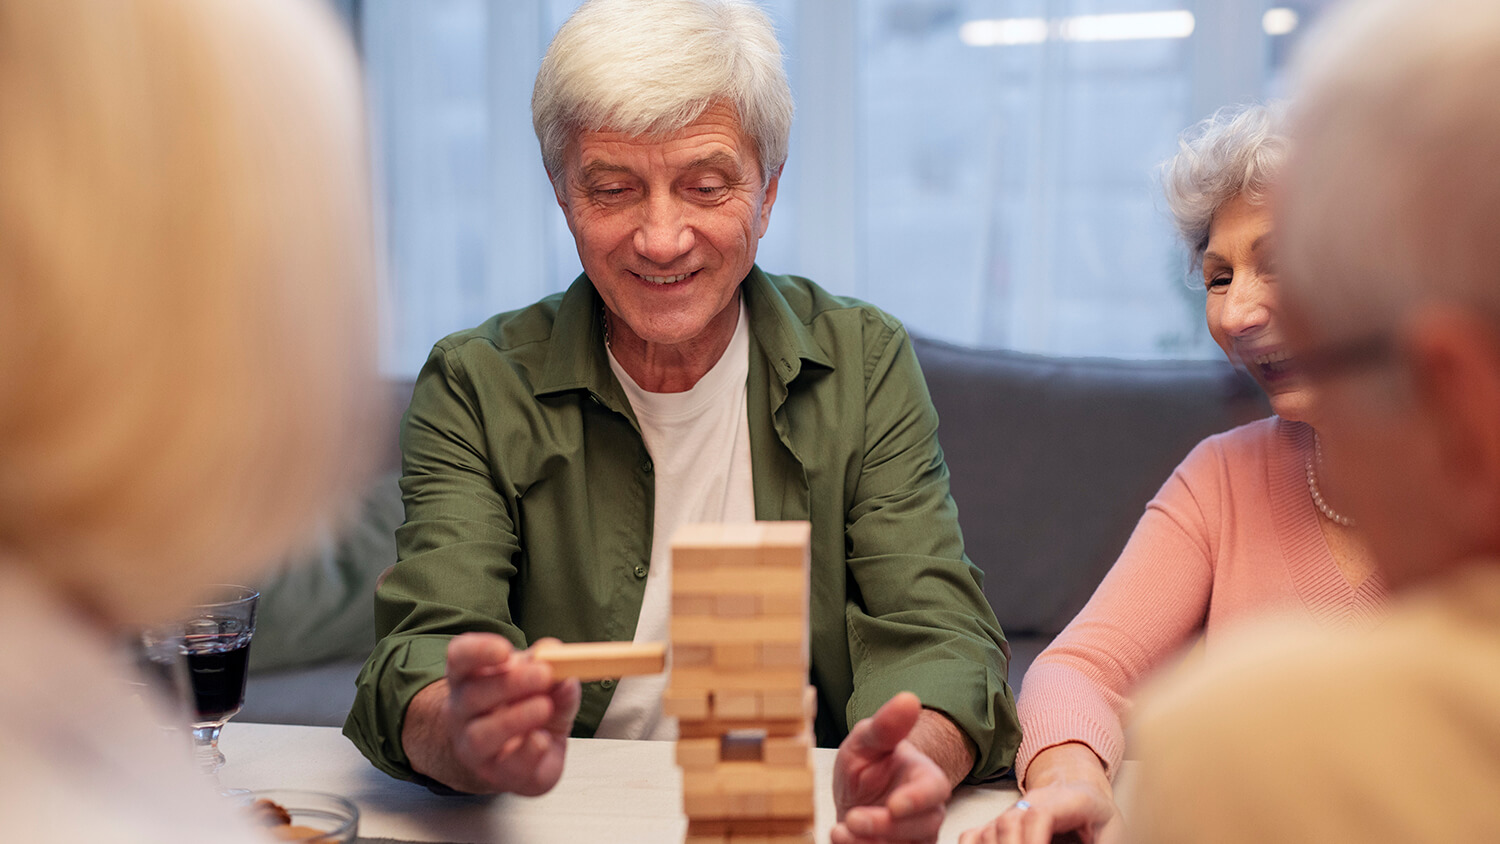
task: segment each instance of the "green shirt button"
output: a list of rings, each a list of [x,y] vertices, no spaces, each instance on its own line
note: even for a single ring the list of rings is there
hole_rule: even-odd
[[[637,578],[644,578],[647,576],[648,572],[647,568],[643,565],[637,565],[634,569],[634,573]]]
[[[613,689],[616,684],[615,680],[611,678],[607,678],[602,680],[600,683],[601,687],[605,690]]]
[[[650,474],[653,470],[653,464],[651,460],[647,459],[642,462],[641,466],[641,470],[645,473]]]

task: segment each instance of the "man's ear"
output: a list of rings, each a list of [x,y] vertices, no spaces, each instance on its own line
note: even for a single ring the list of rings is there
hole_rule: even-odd
[[[1449,502],[1455,517],[1495,546],[1485,550],[1500,551],[1500,332],[1481,316],[1445,305],[1426,308],[1408,322],[1407,349],[1413,371],[1414,396],[1428,430],[1432,433],[1443,485],[1452,493]]]
[[[759,236],[763,237],[768,229],[771,211],[777,197],[780,176],[784,168],[784,164],[776,169],[767,183],[760,211],[759,227]]]

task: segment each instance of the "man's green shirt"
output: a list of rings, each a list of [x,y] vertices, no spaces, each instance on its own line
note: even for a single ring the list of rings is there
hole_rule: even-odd
[[[628,400],[607,363],[599,298],[585,276],[568,290],[439,341],[420,374],[402,429],[404,524],[397,532],[399,561],[376,594],[376,626],[381,638],[362,672],[345,732],[376,766],[397,777],[413,777],[400,741],[403,716],[413,695],[443,676],[449,638],[467,631],[497,632],[521,648],[547,635],[566,641],[632,640],[651,560],[654,493],[653,465]],[[980,586],[982,573],[967,560],[937,434],[938,421],[908,337],[899,322],[864,302],[832,296],[804,278],[766,275],[755,267],[742,285],[752,338],[747,393],[756,518],[811,521],[811,679],[820,694],[815,730],[820,745],[832,746],[894,694],[907,689],[954,721],[978,748],[973,776],[985,777],[1011,765],[1021,735],[1006,674],[1008,646]],[[586,683],[573,734],[592,736],[609,703],[614,683]]]

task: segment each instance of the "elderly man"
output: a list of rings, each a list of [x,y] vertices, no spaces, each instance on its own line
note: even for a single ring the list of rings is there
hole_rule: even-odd
[[[1304,371],[1324,384],[1325,417],[1343,445],[1319,466],[1330,501],[1364,527],[1376,559],[1403,596],[1377,631],[1321,639],[1269,627],[1204,673],[1166,689],[1138,726],[1144,778],[1134,820],[1144,842],[1394,841],[1493,841],[1500,827],[1500,498],[1500,110],[1500,7],[1491,0],[1366,0],[1325,24],[1322,40],[1309,42],[1305,90],[1281,207],[1288,327]]]
[[[400,559],[376,599],[382,638],[366,666],[346,732],[382,771],[436,781],[463,792],[542,793],[557,782],[566,735],[670,739],[676,724],[661,714],[662,676],[561,684],[519,650],[538,640],[663,640],[669,613],[669,538],[688,522],[805,519],[812,523],[811,646],[819,744],[842,743],[836,788],[844,836],[922,838],[934,835],[953,783],[1008,767],[1018,741],[1003,635],[980,590],[980,572],[965,558],[929,398],[906,334],[898,322],[867,304],[831,296],[804,278],[768,275],[753,264],[758,241],[767,229],[787,151],[792,104],[773,28],[753,4],[729,0],[596,0],[581,7],[556,35],[537,77],[532,111],[544,161],[585,270],[566,292],[440,341],[422,372],[403,428],[405,524],[398,533]]]

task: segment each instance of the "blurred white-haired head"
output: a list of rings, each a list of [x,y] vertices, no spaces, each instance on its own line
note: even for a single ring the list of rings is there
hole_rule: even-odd
[[[533,122],[546,169],[554,181],[562,176],[565,151],[577,133],[608,128],[631,135],[666,134],[689,125],[716,101],[733,106],[744,131],[755,144],[763,183],[778,175],[788,153],[793,103],[774,28],[766,14],[750,0],[591,0],[579,7],[557,32],[543,60],[532,97]]]
[[[1280,215],[1284,282],[1307,319],[1345,335],[1388,329],[1414,303],[1439,300],[1476,306],[1500,318],[1500,4],[1490,0],[1361,0],[1331,13],[1308,39],[1299,67],[1300,91],[1292,119],[1293,150]]]

